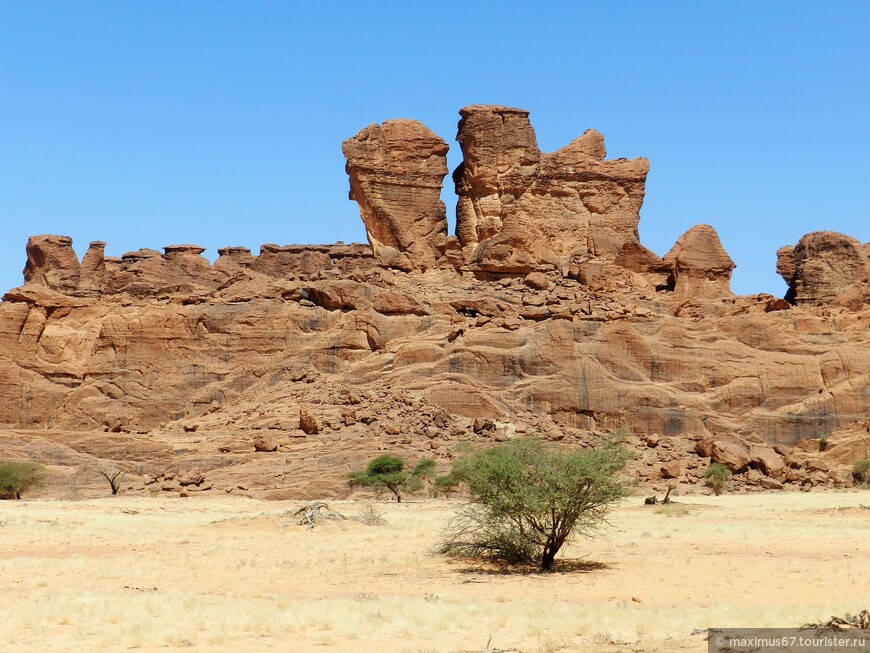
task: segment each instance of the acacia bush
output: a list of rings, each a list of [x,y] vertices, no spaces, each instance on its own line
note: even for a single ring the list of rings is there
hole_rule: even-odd
[[[447,555],[496,559],[510,563],[532,563],[547,571],[554,569],[556,554],[571,537],[579,535],[590,536],[604,524],[607,512],[620,500],[629,494],[629,483],[616,476],[629,460],[630,454],[617,438],[608,438],[593,450],[572,451],[549,446],[537,439],[519,439],[469,454],[455,462],[453,472],[467,487],[470,498],[451,521],[445,531],[439,551]]]
[[[39,484],[44,478],[44,470],[42,466],[33,462],[7,462],[0,464],[0,499],[20,499],[23,491]]]
[[[384,454],[371,460],[364,471],[350,472],[348,481],[351,486],[358,486],[371,487],[376,493],[385,489],[389,489],[399,503],[402,499],[402,493],[413,492],[422,488],[424,479],[432,478],[435,473],[435,460],[427,459],[422,460],[410,471],[405,470],[405,461],[396,455]]]
[[[852,474],[855,483],[859,485],[870,485],[870,459],[864,459],[858,461],[853,465]]]

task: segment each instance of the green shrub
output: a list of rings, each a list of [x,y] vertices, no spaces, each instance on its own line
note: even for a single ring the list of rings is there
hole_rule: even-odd
[[[369,487],[377,492],[386,489],[390,490],[396,498],[397,502],[401,502],[403,492],[412,492],[421,488],[423,479],[430,478],[434,475],[435,462],[430,459],[421,460],[410,472],[405,470],[405,461],[398,457],[388,454],[384,454],[371,460],[364,471],[350,472],[349,477],[349,485]]]
[[[449,496],[450,493],[456,491],[461,482],[455,473],[451,471],[449,474],[441,475],[434,478],[432,486],[432,496]]]
[[[20,499],[21,492],[40,483],[44,477],[44,471],[41,465],[31,462],[9,462],[0,464],[0,499]]]
[[[719,463],[711,463],[704,474],[705,484],[712,489],[715,495],[720,495],[727,485],[732,475],[730,471],[723,465]]]
[[[459,458],[454,465],[453,474],[467,486],[470,500],[453,519],[446,530],[439,550],[442,554],[496,559],[511,563],[536,563],[541,570],[551,570],[555,564],[555,555],[573,535],[590,535],[602,525],[610,508],[628,494],[628,484],[615,476],[629,461],[629,453],[617,439],[609,439],[592,451],[569,451],[548,446],[536,439],[518,439]]]
[[[825,432],[821,431],[818,435],[818,443],[819,451],[823,452],[827,450],[830,440],[829,435]]]
[[[853,467],[852,474],[855,483],[861,485],[870,485],[870,459],[864,459],[856,462]]]

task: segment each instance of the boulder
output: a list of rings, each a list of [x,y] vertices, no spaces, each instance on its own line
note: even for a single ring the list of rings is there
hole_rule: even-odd
[[[303,409],[300,409],[299,414],[299,427],[305,434],[317,434],[320,430],[320,425],[317,419],[312,415]]]
[[[778,477],[783,474],[786,466],[785,462],[782,456],[775,451],[772,447],[765,445],[753,444],[749,446],[750,464],[754,467],[761,470],[766,475],[772,477]]]
[[[682,473],[682,467],[679,461],[672,461],[661,465],[660,472],[661,478],[666,479],[675,479],[680,477]]]
[[[440,197],[443,179],[447,173],[446,156],[448,145],[422,124],[411,120],[391,120],[379,125],[371,125],[343,143],[342,149],[347,161],[346,168],[350,183],[349,199],[357,201],[368,239],[376,258],[381,264],[407,270],[434,267],[447,245],[447,229],[446,208]]]
[[[278,441],[272,436],[267,435],[259,435],[255,437],[253,443],[255,452],[275,452],[278,448]]]
[[[178,484],[183,487],[192,486],[199,486],[204,482],[205,478],[201,471],[197,470],[190,470],[179,477]]]
[[[726,441],[717,440],[712,443],[711,452],[711,461],[715,463],[719,463],[725,466],[730,472],[737,472],[743,470],[751,462],[751,457],[747,446],[738,442],[725,440]]]
[[[536,290],[545,290],[550,287],[550,282],[546,275],[540,272],[533,272],[525,276],[524,280],[524,284],[529,287]]]

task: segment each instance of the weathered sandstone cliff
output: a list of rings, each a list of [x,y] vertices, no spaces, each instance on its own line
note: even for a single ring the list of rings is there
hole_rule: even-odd
[[[606,161],[602,137],[591,130],[557,153],[539,153],[526,111],[477,105],[462,110],[459,139],[466,160],[454,174],[459,195],[457,236],[448,235],[440,189],[447,145],[419,123],[399,120],[368,128],[344,144],[353,198],[359,203],[371,245],[263,246],[258,255],[239,247],[225,247],[212,265],[193,244],[106,257],[102,241],[93,243],[80,263],[68,237],[36,236],[28,241],[24,285],[9,291],[0,305],[0,428],[0,455],[33,456],[64,466],[90,455],[136,465],[149,474],[182,464],[209,470],[209,481],[227,489],[256,482],[261,493],[323,494],[344,492],[343,475],[381,448],[434,457],[446,464],[455,440],[497,440],[528,432],[582,444],[591,432],[628,427],[638,451],[635,471],[646,481],[696,483],[710,459],[721,458],[746,480],[762,487],[848,482],[840,469],[863,450],[863,425],[870,415],[870,326],[867,246],[840,234],[811,234],[780,253],[778,268],[790,284],[789,302],[766,295],[735,297],[728,286],[733,264],[711,226],[694,226],[661,258],[638,243],[637,226],[647,161]],[[840,432],[849,438],[829,464],[815,461],[797,443],[829,435],[829,457],[838,450]]]

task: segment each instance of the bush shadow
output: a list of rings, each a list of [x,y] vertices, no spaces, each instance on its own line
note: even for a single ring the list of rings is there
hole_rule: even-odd
[[[557,560],[554,569],[549,571],[541,570],[537,565],[529,564],[512,564],[507,562],[459,558],[450,561],[456,566],[456,572],[465,575],[508,576],[541,576],[571,574],[584,574],[612,569],[612,566],[602,562],[576,559]],[[474,582],[469,579],[462,582]]]

